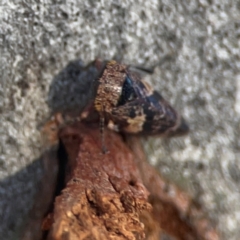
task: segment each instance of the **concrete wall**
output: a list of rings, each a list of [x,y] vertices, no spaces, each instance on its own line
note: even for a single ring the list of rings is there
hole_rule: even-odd
[[[96,1],[88,0],[52,1],[48,0],[30,1],[1,0],[0,7],[0,143],[0,236],[4,232],[5,239],[17,239],[18,232],[31,205],[32,198],[36,190],[36,184],[42,173],[42,167],[38,160],[42,150],[41,139],[37,127],[48,115],[49,87],[55,76],[69,61],[80,58],[86,63],[97,57],[108,59],[117,58],[126,63],[148,67],[156,66],[155,73],[147,78],[162,94],[167,99],[183,113],[191,128],[189,137],[173,140],[150,139],[146,144],[150,162],[158,167],[167,178],[178,183],[204,204],[209,215],[217,221],[219,228],[224,235],[223,239],[240,240],[239,224],[240,220],[240,140],[239,136],[240,116],[240,2],[234,0],[216,1],[198,0],[184,1],[145,0],[131,1]],[[72,82],[64,83],[69,91]],[[61,83],[55,88],[62,87]]]

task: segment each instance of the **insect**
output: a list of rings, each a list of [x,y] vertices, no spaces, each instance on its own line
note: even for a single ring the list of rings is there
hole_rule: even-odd
[[[158,135],[166,137],[179,136],[187,133],[189,130],[188,126],[185,121],[177,111],[156,91],[146,82],[142,79],[138,72],[131,69],[131,67],[114,61],[102,61],[98,59],[86,67],[86,70],[94,68],[97,74],[91,81],[90,89],[91,93],[91,100],[89,100],[81,114],[80,120],[88,122],[95,121],[100,121],[100,130],[102,138],[103,152],[104,152],[104,127],[106,124],[108,128],[122,133],[142,135]]]
[[[168,137],[187,133],[189,129],[185,121],[181,116],[157,91],[153,90],[149,84],[143,81],[137,73],[132,71],[125,65],[118,63],[115,61],[109,61],[106,66],[101,77],[98,81],[97,93],[94,102],[95,109],[104,120],[108,123],[108,127],[114,130],[131,134],[150,135],[160,135]]]

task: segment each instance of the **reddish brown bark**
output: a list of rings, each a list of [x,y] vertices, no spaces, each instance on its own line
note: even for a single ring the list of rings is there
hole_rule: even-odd
[[[101,140],[98,127],[94,126],[89,127],[80,123],[72,127],[67,127],[60,131],[59,135],[68,155],[68,165],[66,175],[66,186],[60,196],[56,197],[53,215],[53,224],[50,229],[48,239],[60,240],[61,239],[145,239],[144,226],[139,217],[142,212],[151,210],[151,206],[148,202],[148,192],[142,183],[139,172],[136,165],[132,154],[119,135],[111,131],[105,131],[106,146],[108,150],[108,154],[103,154],[101,150]]]
[[[55,198],[53,210],[47,215],[42,223],[42,229],[45,233],[41,239],[65,240],[84,239],[146,239],[153,240],[165,236],[171,239],[186,240],[196,239],[219,240],[217,233],[208,220],[203,215],[201,209],[196,207],[191,198],[172,184],[167,183],[147,162],[138,137],[128,137],[124,140],[118,133],[105,129],[105,144],[108,150],[107,154],[102,154],[102,143],[98,125],[87,125],[80,123],[62,128],[57,134],[66,152],[66,156],[59,156],[67,159],[64,177],[65,185],[60,195]],[[56,142],[57,138],[52,136],[51,141]]]
[[[210,240],[219,240],[218,234],[212,223],[207,218],[202,208],[194,202],[188,194],[182,191],[172,183],[170,183],[162,178],[158,172],[147,162],[146,157],[143,151],[142,144],[138,138],[130,135],[127,139],[128,144],[134,154],[134,158],[140,172],[143,183],[150,193],[149,200],[153,208],[153,217],[159,224],[163,232],[167,233],[175,237],[179,240],[195,240],[199,239]]]

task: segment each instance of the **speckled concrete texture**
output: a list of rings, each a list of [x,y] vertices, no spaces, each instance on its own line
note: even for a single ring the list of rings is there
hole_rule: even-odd
[[[41,138],[37,127],[48,115],[50,111],[48,103],[52,96],[48,91],[55,77],[70,60],[81,59],[86,63],[97,57],[108,59],[117,58],[126,63],[148,67],[156,66],[154,74],[146,78],[167,99],[183,113],[191,128],[189,137],[172,140],[149,139],[145,144],[152,164],[156,165],[164,176],[176,182],[199,200],[204,205],[209,216],[216,221],[224,239],[235,240],[240,239],[240,160],[240,72],[240,2],[235,0],[214,1],[200,0],[180,1],[168,0],[109,1],[105,0],[99,1],[85,0],[54,1],[46,0],[33,1],[13,0],[1,0],[0,5],[0,121],[0,237],[4,232],[5,239],[16,239],[30,207],[32,198],[36,192],[36,185],[42,174],[42,165],[38,162],[42,149]],[[65,83],[71,94],[71,81],[59,81],[53,87],[62,89]],[[64,106],[62,99],[59,104]]]

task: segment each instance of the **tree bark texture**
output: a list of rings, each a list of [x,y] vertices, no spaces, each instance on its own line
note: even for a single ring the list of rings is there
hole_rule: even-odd
[[[46,195],[38,196],[38,201],[48,201],[50,205],[44,210],[45,214],[44,219],[39,216],[39,223],[34,225],[40,227],[43,232],[38,231],[39,235],[34,237],[34,239],[62,240],[91,239],[175,239],[183,240],[188,239],[198,239],[215,240],[219,239],[218,235],[212,224],[203,215],[200,207],[196,207],[190,197],[175,186],[162,179],[155,169],[147,163],[139,138],[135,137],[124,137],[112,131],[105,129],[105,143],[108,153],[102,154],[102,142],[98,125],[89,125],[81,123],[75,123],[59,130],[55,137],[51,136],[51,141],[55,142],[59,139],[59,145],[58,156],[59,160],[57,184],[55,191],[56,198],[51,203],[46,199]],[[32,230],[38,227],[32,228],[31,221],[25,231],[23,239],[33,239]],[[46,178],[42,184],[47,186]]]

